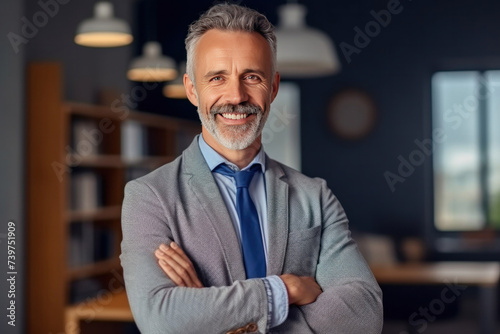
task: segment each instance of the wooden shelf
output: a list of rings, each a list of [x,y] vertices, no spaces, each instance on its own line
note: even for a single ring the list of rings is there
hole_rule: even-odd
[[[76,115],[90,117],[100,119],[104,118],[108,118],[114,120],[119,120],[124,117],[124,113],[120,112],[113,112],[111,107],[75,102],[63,102],[63,111],[68,114],[72,115]]]
[[[91,320],[96,320],[132,322],[133,321],[133,317],[125,291],[121,291],[116,293],[110,293],[106,298],[105,302],[96,298],[92,300],[67,306],[65,310],[66,326],[66,334],[80,334],[80,322]]]
[[[84,221],[86,220],[97,221],[116,219],[119,219],[121,216],[121,208],[120,204],[115,206],[105,207],[90,211],[71,211],[67,213],[67,222]]]
[[[148,157],[143,157],[138,159],[130,160],[124,160],[123,162],[125,167],[143,167],[150,168],[154,169],[174,160],[176,156],[146,156]]]
[[[90,156],[80,157],[73,155],[72,161],[79,161],[71,167],[84,167],[107,168],[114,168],[137,167],[156,168],[175,159],[175,156],[147,156],[136,159],[128,160],[123,158],[119,155],[94,155]]]
[[[172,117],[153,114],[137,111],[118,109],[114,112],[111,106],[105,106],[88,104],[76,102],[64,102],[63,107],[63,111],[69,114],[90,117],[98,119],[106,118],[123,122],[129,120],[139,121],[142,124],[149,127],[153,127],[164,128],[172,130],[178,130],[181,128],[189,128],[197,131],[200,130],[200,126],[192,121],[180,119]]]
[[[101,305],[97,299],[95,303],[69,305],[72,288],[78,280],[91,279],[105,290],[115,271],[121,271],[119,258],[121,235],[120,220],[124,186],[129,177],[137,177],[173,160],[201,130],[200,123],[118,108],[64,101],[63,92],[63,73],[61,63],[30,63],[27,70],[27,176],[27,272],[30,279],[27,283],[27,332],[31,334],[68,333],[77,328],[72,325],[81,317],[92,312],[94,319],[133,321],[125,293],[115,296],[109,304]],[[134,140],[143,141],[138,147],[147,146],[151,155],[128,161],[121,154],[124,145],[122,135],[123,121],[136,121],[144,130],[145,136]],[[68,266],[74,253],[86,259],[94,259],[94,253],[106,248],[114,256],[108,259],[74,267]],[[78,202],[82,194],[88,195],[91,200],[95,199],[104,206],[91,210],[68,210],[70,206],[85,207]],[[97,187],[93,182],[79,183],[83,179],[72,176],[81,173],[96,173]],[[92,236],[99,238],[105,245],[97,244]],[[74,154],[67,157],[69,146]],[[79,222],[91,225],[75,226]],[[100,152],[93,155],[89,152]]]
[[[79,266],[75,268],[69,268],[68,271],[67,278],[70,280],[74,280],[110,273],[112,269],[117,269],[121,268],[120,261],[116,258],[112,258],[112,259],[95,262],[87,265]]]
[[[72,160],[77,162],[70,167],[86,167],[109,168],[120,168],[124,167],[124,165],[120,155],[106,155],[89,155],[84,157],[80,157],[76,155],[72,155]]]

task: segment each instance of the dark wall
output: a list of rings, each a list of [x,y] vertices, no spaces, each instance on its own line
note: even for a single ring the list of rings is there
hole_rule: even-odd
[[[301,81],[302,97],[302,119],[303,169],[306,174],[324,177],[340,199],[348,213],[353,228],[397,235],[423,234],[428,210],[432,202],[431,175],[432,156],[426,156],[424,163],[418,167],[402,182],[396,183],[392,192],[383,174],[388,171],[398,174],[399,155],[406,159],[418,148],[414,141],[430,139],[430,77],[433,70],[455,67],[462,62],[466,67],[499,66],[500,45],[496,40],[496,32],[500,31],[500,22],[496,16],[500,9],[498,1],[447,1],[401,1],[401,10],[359,54],[352,54],[350,64],[340,51],[344,66],[341,73],[333,78]],[[377,102],[379,113],[378,125],[368,137],[358,142],[343,141],[330,134],[325,125],[324,118],[327,103],[335,91],[344,86],[355,86],[366,90]],[[367,23],[373,20],[370,10],[378,11],[387,6],[385,1],[367,2],[343,12],[340,5],[326,11],[319,1],[308,1],[310,23],[329,32],[339,46],[342,41],[354,45],[354,26],[363,29]]]
[[[131,56],[132,45],[114,48],[90,48],[77,45],[73,40],[79,23],[93,16],[93,9],[96,1],[79,1],[59,0],[57,11],[54,6],[50,7],[54,11],[54,15],[50,17],[46,24],[39,28],[37,33],[24,47],[26,51],[26,61],[57,61],[62,63],[64,76],[64,96],[68,100],[91,103],[97,102],[100,90],[111,89],[126,93],[130,92],[129,83],[126,77],[126,70]],[[133,21],[132,4],[135,0],[110,0],[114,7],[114,15],[131,23],[133,28]],[[26,0],[25,15],[31,22],[40,10],[46,12],[39,3],[55,3],[51,1]]]
[[[432,71],[457,66],[463,62],[467,66],[499,66],[500,43],[496,41],[500,25],[497,15],[500,11],[500,3],[493,0],[465,0],[421,1],[402,0],[340,1],[302,0],[308,9],[307,20],[309,25],[324,31],[335,41],[343,67],[338,75],[319,79],[296,80],[301,87],[302,137],[302,169],[307,175],[325,178],[346,209],[353,229],[390,234],[399,236],[423,234],[432,204],[431,174],[432,156],[425,156],[424,162],[391,189],[384,175],[387,171],[398,175],[399,155],[406,160],[418,147],[414,141],[430,139],[430,79]],[[377,102],[378,118],[375,128],[367,137],[357,141],[347,141],[339,138],[329,130],[326,120],[327,105],[334,94],[345,87],[356,87],[365,91]],[[204,1],[194,3],[157,1],[156,17],[143,13],[138,16],[139,23],[155,21],[158,26],[158,38],[166,46],[165,53],[180,61],[186,58],[183,41],[189,24],[211,5],[212,1]],[[167,101],[158,91],[151,93],[141,106],[145,109],[197,117],[188,101]],[[277,6],[287,1],[246,0],[240,2],[263,13],[277,25]],[[387,12],[388,6],[392,13],[389,19],[385,16],[383,25],[361,44],[356,44],[356,27],[364,32],[367,24],[373,28],[374,16],[382,16],[381,11]],[[344,54],[340,46],[343,42],[357,48],[356,52]],[[148,30],[144,28],[137,30],[139,41],[148,39]],[[147,9],[154,0],[137,1],[138,8]]]
[[[494,63],[500,48],[497,38],[500,25],[496,15],[500,9],[500,3],[494,0],[418,1],[402,0],[399,4],[394,0],[337,1],[303,0],[308,9],[307,23],[324,31],[335,41],[344,68],[338,75],[319,79],[297,80],[301,88],[303,170],[306,174],[325,178],[345,207],[354,229],[391,233],[418,234],[422,232],[430,199],[429,188],[431,156],[403,182],[396,183],[392,192],[383,175],[387,171],[397,173],[400,155],[406,159],[417,147],[413,141],[429,138],[429,81],[432,71],[460,60],[467,59],[468,64],[483,66],[486,60]],[[25,46],[27,60],[61,60],[65,66],[66,98],[86,102],[95,101],[98,90],[109,87],[126,92],[131,88],[124,75],[131,56],[139,54],[143,43],[149,39],[158,39],[166,46],[163,52],[179,61],[185,60],[184,40],[188,25],[211,5],[212,1],[180,2],[129,0],[114,2],[117,16],[129,20],[134,28],[136,40],[132,46],[113,49],[94,49],[77,46],[72,41],[77,24],[91,15],[93,3],[71,1],[59,8],[59,13]],[[378,105],[378,123],[368,137],[355,142],[343,140],[331,133],[325,121],[328,102],[336,92],[345,87],[358,87],[369,93]],[[391,15],[390,22],[354,53],[346,57],[339,46],[345,42],[355,47],[356,27],[365,30],[365,25],[375,20],[372,13],[387,9],[389,2],[398,13]],[[138,108],[188,117],[197,118],[193,108],[187,101],[166,100],[161,94],[161,86],[148,92],[148,96]],[[265,13],[273,23],[277,23],[277,6],[287,1],[246,0],[241,3]],[[40,10],[38,1],[27,0],[25,13],[28,18]],[[151,15],[147,13],[152,1],[158,9]]]

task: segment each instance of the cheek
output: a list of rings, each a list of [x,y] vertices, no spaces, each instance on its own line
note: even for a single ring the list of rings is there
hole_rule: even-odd
[[[267,99],[263,99],[256,104],[262,109],[262,111],[266,114],[268,114],[270,111],[271,100],[266,98]]]
[[[272,92],[266,87],[262,87],[254,92],[254,94],[251,94],[253,98],[255,104],[259,105],[262,108],[267,107],[270,105],[272,97]]]
[[[198,112],[204,115],[204,117],[209,118],[211,118],[211,106],[206,104],[207,103],[200,103],[198,107]]]
[[[219,100],[219,96],[212,91],[208,89],[202,89],[197,96],[198,105],[202,107],[202,108],[208,110],[210,113],[210,109],[215,105],[216,105]]]

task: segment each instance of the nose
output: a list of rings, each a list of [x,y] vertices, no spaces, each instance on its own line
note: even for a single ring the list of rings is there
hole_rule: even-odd
[[[239,79],[235,79],[230,82],[227,86],[226,99],[226,103],[234,105],[237,105],[247,101],[248,99],[248,94],[245,85]]]

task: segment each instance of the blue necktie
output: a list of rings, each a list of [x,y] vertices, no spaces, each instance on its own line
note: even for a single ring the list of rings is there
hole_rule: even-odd
[[[228,176],[233,177],[236,182],[237,191],[236,198],[236,209],[240,221],[243,256],[247,278],[257,278],[266,276],[266,264],[263,244],[258,214],[255,206],[250,196],[248,189],[250,183],[255,173],[260,169],[260,165],[253,165],[250,169],[243,171],[235,172],[225,164],[221,164],[214,169],[214,172]]]

